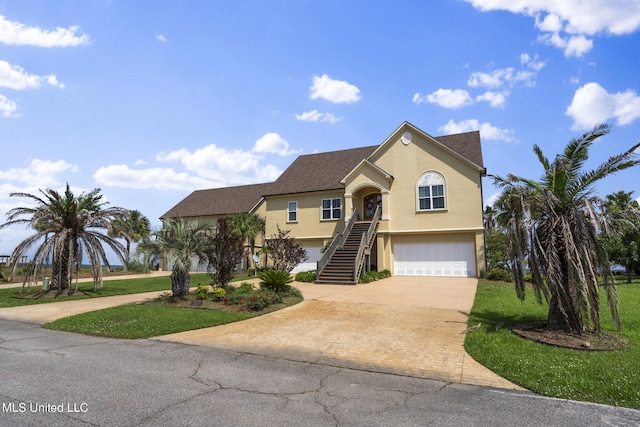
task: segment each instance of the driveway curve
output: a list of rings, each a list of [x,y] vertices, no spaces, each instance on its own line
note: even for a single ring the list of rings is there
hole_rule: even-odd
[[[237,323],[168,335],[153,339],[212,347],[265,356],[440,380],[449,382],[515,389],[521,388],[499,376],[478,363],[465,352],[463,345],[468,315],[472,307],[478,279],[455,278],[394,277],[367,284],[352,286],[319,285],[303,283],[294,284],[304,293],[305,301],[292,307]]]

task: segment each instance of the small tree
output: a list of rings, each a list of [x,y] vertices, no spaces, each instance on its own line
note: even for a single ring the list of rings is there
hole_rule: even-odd
[[[228,284],[233,275],[233,271],[243,258],[244,254],[244,237],[240,235],[232,233],[227,220],[223,218],[218,221],[217,230],[215,234],[210,240],[207,247],[206,252],[208,259],[208,269],[215,285],[222,287]]]
[[[208,260],[206,251],[210,237],[205,234],[210,230],[210,226],[206,224],[193,223],[186,219],[181,217],[165,219],[162,231],[154,233],[154,240],[145,240],[139,244],[140,250],[150,254],[170,257],[172,264],[171,280],[172,284],[172,293],[174,297],[181,297],[189,293],[190,277],[190,270],[195,256],[201,264]]]
[[[113,228],[110,235],[117,238],[123,238],[126,242],[124,254],[125,262],[122,269],[127,273],[131,259],[131,244],[132,242],[136,243],[151,236],[151,231],[150,222],[147,217],[143,215],[137,210],[130,210],[125,213],[124,217],[113,222]]]
[[[232,234],[238,235],[248,240],[250,252],[250,257],[254,266],[254,275],[257,268],[256,263],[253,257],[255,253],[255,241],[257,236],[265,232],[266,219],[254,213],[241,212],[231,215],[228,219],[229,227]]]
[[[275,270],[283,270],[289,272],[299,264],[307,260],[308,260],[308,254],[301,244],[297,243],[293,237],[289,237],[290,230],[281,230],[279,226],[277,226],[277,233],[266,240],[266,244],[269,250],[269,254],[273,261]]]

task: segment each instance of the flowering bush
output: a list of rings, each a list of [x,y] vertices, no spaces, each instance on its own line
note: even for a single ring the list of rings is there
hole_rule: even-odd
[[[226,293],[225,289],[218,287],[217,287],[213,289],[212,295],[212,299],[217,302],[222,301],[226,294]]]
[[[272,304],[282,302],[282,298],[276,293],[268,290],[261,290],[253,293],[245,298],[244,303],[245,307],[250,310],[257,311],[261,310],[267,307]]]
[[[198,285],[194,293],[195,293],[196,299],[200,300],[204,300],[207,299],[209,289],[209,285]]]

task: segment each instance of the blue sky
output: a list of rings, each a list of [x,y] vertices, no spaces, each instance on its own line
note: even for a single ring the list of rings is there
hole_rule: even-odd
[[[434,136],[480,129],[487,173],[501,175],[512,173],[537,179],[542,171],[531,149],[537,143],[551,159],[570,140],[603,121],[612,124],[615,130],[592,147],[592,167],[640,142],[640,74],[637,63],[640,50],[640,1],[608,0],[450,0],[377,2],[313,1],[281,1],[55,0],[5,0],[0,5],[0,213],[3,223],[8,209],[25,205],[26,199],[9,198],[11,192],[35,193],[44,188],[62,189],[67,181],[77,194],[99,187],[112,205],[141,211],[157,227],[158,217],[195,189],[273,181],[298,155],[380,144],[405,120]],[[603,180],[597,189],[601,195],[624,189],[640,197],[640,168]],[[0,254],[8,254],[30,231],[12,226],[0,231]],[[484,178],[484,202],[490,202],[497,192],[490,178]]]

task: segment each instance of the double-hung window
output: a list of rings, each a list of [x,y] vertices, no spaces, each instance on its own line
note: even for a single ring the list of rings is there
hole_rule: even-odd
[[[420,177],[417,188],[418,210],[421,211],[445,209],[445,185],[444,178],[439,174],[435,172],[427,172]]]
[[[330,199],[322,199],[322,220],[334,220],[342,218],[342,204],[340,198],[334,198]]]
[[[295,201],[291,201],[293,202],[288,202],[287,217],[287,222],[297,222],[298,218],[297,219],[298,207],[298,203]]]

